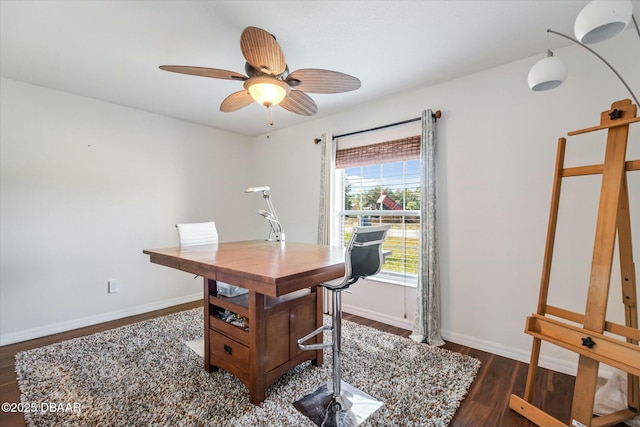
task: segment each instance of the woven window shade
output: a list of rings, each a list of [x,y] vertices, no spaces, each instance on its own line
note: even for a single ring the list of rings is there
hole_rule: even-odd
[[[374,144],[336,150],[336,168],[340,169],[349,167],[388,163],[416,159],[420,159],[420,135],[408,137]]]

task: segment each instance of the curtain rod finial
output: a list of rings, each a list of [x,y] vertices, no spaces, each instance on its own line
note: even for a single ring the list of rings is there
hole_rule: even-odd
[[[317,145],[318,144],[321,142],[321,138],[314,138],[313,142]]]
[[[437,119],[441,118],[441,112],[442,111],[438,110],[436,112],[432,114],[432,117],[437,120]]]

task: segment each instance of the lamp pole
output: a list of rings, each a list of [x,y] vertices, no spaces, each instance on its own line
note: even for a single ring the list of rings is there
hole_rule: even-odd
[[[630,93],[634,100],[636,105],[640,105],[638,99],[629,86],[619,73],[615,70],[613,66],[600,55],[598,53],[581,42],[569,36],[551,29],[547,29],[547,32],[555,34],[570,40],[586,49],[597,57],[609,67],[620,80],[624,85]]]

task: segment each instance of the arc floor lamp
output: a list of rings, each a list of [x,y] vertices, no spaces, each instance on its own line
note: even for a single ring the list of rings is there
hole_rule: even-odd
[[[587,45],[604,41],[616,36],[626,29],[632,21],[640,39],[640,29],[633,13],[633,6],[631,0],[593,0],[584,7],[577,17],[574,26],[575,38],[569,36],[551,29],[547,29],[547,33],[552,33],[570,40],[591,52],[608,66],[626,87],[635,101],[636,105],[640,105],[637,97],[626,82],[610,63]],[[531,69],[528,76],[528,83],[531,90],[536,91],[542,91],[554,89],[563,83],[567,76],[567,66],[562,60],[554,56],[549,48],[544,58],[536,63]]]

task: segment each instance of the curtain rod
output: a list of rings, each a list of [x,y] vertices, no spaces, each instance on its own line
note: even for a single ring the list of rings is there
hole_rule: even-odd
[[[333,139],[336,139],[342,137],[378,130],[391,127],[413,122],[421,120],[421,116],[416,118],[414,118],[398,122],[380,126],[368,129],[357,131],[352,132],[339,135],[333,136]],[[441,113],[439,109],[434,113],[432,113],[432,117],[436,120],[441,117]]]

